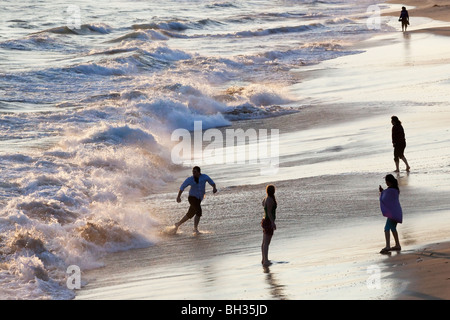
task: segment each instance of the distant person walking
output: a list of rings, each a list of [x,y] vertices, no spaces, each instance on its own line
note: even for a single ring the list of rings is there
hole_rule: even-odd
[[[266,196],[263,200],[262,204],[264,208],[264,216],[261,222],[261,225],[263,229],[263,239],[261,247],[262,253],[262,265],[265,267],[269,266],[271,263],[268,257],[269,246],[274,232],[276,229],[276,223],[275,225],[277,202],[275,196],[275,186],[269,184],[266,188]]]
[[[408,12],[404,6],[403,6],[400,14],[399,21],[401,21],[402,26],[402,30],[404,33],[407,29],[408,24],[409,26],[409,16]]]
[[[205,193],[205,186],[207,181],[213,188],[213,193],[217,192],[216,186],[213,180],[207,175],[201,173],[200,167],[196,166],[192,170],[193,175],[185,180],[181,186],[176,200],[179,204],[181,201],[181,196],[184,190],[188,186],[190,186],[189,194],[188,199],[190,206],[188,211],[186,214],[179,222],[175,223],[175,231],[185,222],[190,219],[195,215],[194,222],[194,232],[199,234],[198,227],[199,222],[202,215],[201,201],[203,200]]]
[[[379,253],[387,253],[391,251],[400,251],[401,249],[398,233],[396,228],[398,223],[402,223],[402,219],[403,215],[401,206],[399,200],[399,196],[400,192],[397,179],[391,174],[389,174],[385,177],[385,181],[388,187],[387,189],[383,189],[380,184],[379,186],[380,198],[380,208],[383,216],[387,218],[384,230],[385,234],[386,246]],[[393,235],[395,240],[395,246],[393,247],[390,246],[390,231]]]
[[[392,129],[392,141],[394,149],[394,160],[396,167],[395,172],[399,172],[399,161],[400,159],[405,163],[406,167],[406,171],[410,172],[410,167],[406,158],[404,155],[404,151],[406,147],[406,142],[404,130],[400,120],[399,120],[397,116],[391,116],[391,122],[393,126]]]

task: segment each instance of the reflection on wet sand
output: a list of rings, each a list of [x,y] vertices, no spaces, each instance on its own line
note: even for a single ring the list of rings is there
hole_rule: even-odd
[[[271,272],[269,267],[263,267],[264,272],[266,275],[265,279],[268,285],[269,291],[270,291],[270,295],[275,299],[282,300],[287,300],[288,298],[286,294],[284,292],[284,288],[285,286],[278,283],[278,281],[272,272]]]

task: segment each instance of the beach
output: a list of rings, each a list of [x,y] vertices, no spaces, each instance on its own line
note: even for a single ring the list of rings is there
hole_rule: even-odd
[[[450,300],[450,209],[449,94],[450,54],[450,0],[381,3],[380,29],[368,30],[366,9],[372,2],[309,3],[301,7],[267,1],[255,7],[253,2],[198,2],[183,11],[176,1],[154,6],[143,2],[128,11],[117,1],[108,9],[79,5],[80,13],[97,23],[83,21],[81,28],[67,29],[64,22],[35,22],[37,30],[23,20],[8,20],[9,26],[22,27],[11,41],[0,34],[0,55],[6,56],[7,71],[1,75],[0,115],[5,134],[0,147],[0,168],[5,178],[0,185],[0,254],[0,299],[146,300],[191,302],[196,307],[201,301],[330,300]],[[398,180],[404,220],[398,227],[402,251],[383,254],[385,220],[380,211],[378,186],[386,187],[384,177],[392,172]],[[218,185],[216,195],[207,183],[199,234],[193,233],[193,218],[180,227],[175,235],[167,231],[188,211],[188,189],[183,193],[181,204],[175,201],[181,184],[191,173],[195,164]],[[208,157],[174,164],[174,131],[200,138],[203,152],[213,145],[206,132],[225,142],[214,151],[224,155],[230,150],[246,160],[211,163]],[[267,184],[276,185],[277,225],[269,250],[270,267],[261,266],[263,200]],[[398,115],[405,129],[407,144],[405,155],[412,169],[408,173],[401,161],[399,173],[394,173],[391,118]],[[225,143],[228,132],[255,132],[258,139],[245,141],[243,149]],[[265,132],[277,141],[267,158],[258,157]],[[77,266],[81,271],[79,288],[68,288],[68,266]],[[411,26],[403,34],[398,18],[402,4],[409,9]],[[193,132],[195,120],[203,125],[202,132]],[[37,47],[42,59],[33,61]],[[19,56],[23,66],[13,60],[13,54]],[[144,10],[151,10],[154,17],[150,20]],[[42,79],[52,79],[47,88]]]
[[[450,39],[431,32],[412,32],[406,35],[396,31],[357,45],[366,52],[323,62],[310,68],[306,79],[291,87],[291,93],[309,97],[320,102],[293,115],[261,120],[234,122],[230,128],[280,128],[280,166],[276,175],[269,177],[251,173],[252,168],[245,167],[204,165],[201,169],[218,182],[219,193],[213,196],[209,190],[205,202],[200,237],[192,236],[189,221],[177,236],[151,248],[108,256],[104,269],[87,273],[88,285],[78,293],[77,299],[160,299],[215,300],[314,299],[337,300],[450,299],[448,254],[449,246],[450,209],[446,196],[450,189],[448,155],[444,146],[448,144],[447,125],[450,113],[447,108],[448,58],[444,43]],[[406,154],[412,168],[409,174],[402,169],[398,176],[405,219],[399,230],[402,251],[382,256],[378,252],[384,246],[383,219],[379,211],[377,187],[385,182],[383,177],[394,170],[390,140],[390,115],[399,115],[405,126],[408,144]],[[274,262],[269,268],[262,268],[260,264],[260,243],[262,236],[259,226],[260,204],[267,183],[274,183],[279,204],[278,222],[269,255]],[[173,191],[165,196],[165,210],[160,216],[163,225],[171,225],[182,213],[174,200],[179,181],[171,186]],[[180,252],[172,257],[164,256],[165,246],[180,246]],[[117,265],[134,260],[136,270],[123,270]],[[246,233],[233,228],[233,220],[245,225]],[[250,222],[239,220],[239,215],[252,217]],[[405,75],[405,81],[397,80],[400,73]],[[424,25],[433,25],[433,21],[423,20]],[[149,207],[157,201],[151,197]],[[246,181],[244,186],[240,180],[243,175]]]

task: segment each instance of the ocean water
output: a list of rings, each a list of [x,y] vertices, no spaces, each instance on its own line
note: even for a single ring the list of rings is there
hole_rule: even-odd
[[[350,45],[392,29],[383,23],[376,29],[368,28],[367,20],[371,13],[366,10],[376,1],[313,0],[197,1],[178,0],[158,1],[71,1],[17,1],[3,0],[0,16],[0,299],[73,299],[75,293],[66,286],[67,267],[74,264],[85,270],[102,267],[101,257],[106,253],[150,247],[155,243],[159,227],[158,218],[151,213],[158,210],[157,194],[167,185],[173,183],[183,167],[171,160],[171,133],[177,129],[193,130],[195,121],[202,121],[202,129],[227,127],[237,120],[253,120],[292,113],[311,103],[307,97],[293,96],[285,89],[302,81],[302,69],[330,59],[360,53]],[[155,207],[150,211],[144,200],[149,197]]]

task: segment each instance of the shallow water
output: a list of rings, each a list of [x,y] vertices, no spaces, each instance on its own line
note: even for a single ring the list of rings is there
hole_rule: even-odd
[[[101,267],[112,268],[112,278],[119,274],[126,277],[118,282],[126,287],[127,272],[135,268],[138,274],[149,272],[140,263],[153,265],[160,279],[163,290],[167,277],[179,275],[176,267],[169,276],[162,270],[179,258],[219,259],[221,254],[250,252],[252,263],[259,246],[259,214],[254,206],[264,196],[264,188],[244,190],[236,201],[236,186],[244,184],[265,184],[269,179],[261,176],[260,165],[246,166],[231,164],[202,166],[223,188],[217,197],[206,196],[204,210],[217,212],[213,220],[203,219],[206,233],[195,239],[186,229],[178,236],[183,243],[160,237],[159,231],[184,213],[184,207],[174,202],[175,191],[187,170],[173,163],[171,133],[177,129],[193,130],[195,121],[202,121],[202,128],[256,128],[280,130],[280,165],[276,180],[326,175],[371,173],[384,156],[376,131],[384,127],[384,104],[374,118],[375,123],[364,120],[360,108],[358,120],[348,125],[348,100],[353,91],[340,86],[347,99],[332,108],[322,104],[330,98],[310,77],[327,60],[332,68],[338,57],[357,57],[363,50],[352,45],[370,37],[392,31],[393,27],[383,22],[378,30],[367,29],[367,7],[374,1],[189,1],[189,6],[179,1],[140,1],[131,3],[120,1],[76,1],[70,5],[61,2],[3,1],[0,22],[0,165],[2,179],[0,186],[0,268],[1,298],[46,299],[73,299],[76,293],[66,287],[67,266],[78,265],[84,273]],[[312,192],[308,197],[311,210],[301,220],[311,227],[320,226],[316,211],[336,208],[333,201],[321,207],[320,195]],[[423,157],[415,165],[423,171],[428,165],[426,156],[435,157],[435,149],[411,149],[411,154]],[[316,118],[311,123],[303,118],[319,101],[328,123]],[[295,235],[296,211],[291,210],[282,218],[295,229],[286,229],[287,238]],[[444,145],[443,124],[433,128],[433,136]],[[284,192],[287,202],[303,194],[286,186]],[[446,170],[445,159],[440,159],[430,172],[435,174]],[[374,149],[381,152],[362,169],[360,165]],[[429,142],[412,133],[420,146],[429,146]],[[185,248],[201,246],[199,257]],[[167,297],[174,298],[182,294],[167,288]],[[221,297],[235,296],[230,288],[222,293]],[[415,122],[415,131],[420,128],[412,115],[404,120]],[[354,163],[342,161],[355,154]],[[363,148],[354,148],[362,140],[366,141]],[[436,103],[432,109],[439,113],[441,105]],[[330,189],[330,199],[335,199],[335,189]],[[225,220],[220,219],[224,212],[228,213]]]

